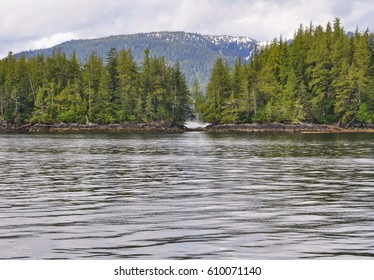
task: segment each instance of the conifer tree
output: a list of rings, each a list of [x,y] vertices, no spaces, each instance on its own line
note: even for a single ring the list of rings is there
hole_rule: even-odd
[[[118,79],[118,73],[117,69],[118,59],[118,52],[115,48],[111,48],[107,55],[106,62],[106,66],[108,73],[108,79],[109,77],[108,84],[108,89],[111,95],[111,100],[109,101],[114,102],[115,100],[115,94],[117,90],[119,82]]]
[[[224,103],[223,107],[222,118],[222,122],[227,123],[233,123],[238,122],[239,118],[239,103],[243,94],[243,79],[244,81],[243,72],[244,68],[243,67],[240,60],[237,60],[233,69],[231,77],[230,90],[229,94]]]
[[[17,85],[17,81],[16,66],[17,62],[12,52],[9,52],[8,56],[4,60],[5,77],[4,82],[3,89],[4,93],[3,109],[4,119],[8,122],[15,122],[18,114],[19,102],[19,95],[16,87]]]
[[[354,109],[356,115],[355,120],[366,123],[374,123],[374,117],[374,69],[373,60],[374,56],[373,51],[374,49],[370,43],[370,34],[368,30],[362,34],[360,34],[357,28],[352,40],[352,62],[350,75],[354,81],[354,94],[353,98],[355,103],[357,104]]]
[[[94,121],[95,115],[94,117],[94,112],[97,111],[95,107],[100,103],[98,99],[98,94],[100,86],[100,81],[102,74],[103,68],[104,68],[102,59],[97,56],[96,54],[92,53],[84,66],[82,72],[83,97],[87,106],[86,110],[87,112],[87,116],[88,120]]]
[[[172,108],[173,116],[172,123],[173,125],[182,126],[187,118],[191,116],[192,112],[190,102],[190,93],[187,84],[186,79],[180,68],[178,61],[175,66],[172,68],[171,73],[172,98]]]
[[[191,93],[191,101],[194,118],[200,119],[199,118],[198,116],[201,111],[201,108],[205,98],[198,78],[196,77],[195,77],[190,91]]]
[[[218,58],[212,70],[212,74],[209,82],[207,87],[206,96],[206,100],[202,116],[202,120],[213,123],[217,124],[221,123],[222,119],[222,114],[225,100],[229,97],[231,89],[230,90],[230,85],[229,66],[220,58]]]
[[[153,111],[152,100],[152,89],[151,72],[150,53],[147,48],[144,52],[144,57],[143,64],[140,70],[140,85],[138,97],[136,101],[136,112],[137,120],[141,122],[142,121],[149,121],[149,117]]]
[[[121,121],[133,121],[136,119],[135,114],[136,100],[138,93],[138,75],[139,77],[137,66],[134,60],[133,60],[131,51],[120,50],[118,57],[117,71],[118,75],[118,90],[116,98],[116,102],[118,103],[119,107],[117,114],[117,119]]]
[[[334,99],[332,85],[332,77],[331,70],[332,72],[331,51],[331,28],[328,24],[326,33],[321,26],[316,27],[310,49],[307,54],[306,60],[307,64],[306,74],[308,83],[308,89],[310,90],[311,94],[310,100],[314,118],[321,123],[328,123],[334,121],[334,103]]]

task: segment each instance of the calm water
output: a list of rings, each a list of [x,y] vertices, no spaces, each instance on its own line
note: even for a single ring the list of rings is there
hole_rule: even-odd
[[[118,258],[167,259],[202,258],[207,259],[230,259],[369,258],[374,257],[374,134],[319,134],[315,135],[283,134],[210,134],[199,131],[177,134],[137,134],[119,135],[71,134],[60,135],[0,134],[0,258],[61,259],[114,259]]]

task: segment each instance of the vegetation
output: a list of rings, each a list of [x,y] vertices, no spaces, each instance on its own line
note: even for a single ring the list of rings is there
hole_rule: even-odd
[[[93,52],[82,66],[74,52],[68,57],[62,51],[56,50],[48,57],[41,55],[27,59],[24,54],[17,58],[11,53],[0,62],[0,121],[20,125],[28,123],[56,124],[61,123],[95,123],[100,124],[123,123],[143,123],[160,122],[173,126],[181,126],[191,115],[193,106],[197,116],[203,121],[215,124],[236,123],[270,122],[292,123],[305,122],[319,124],[329,124],[374,123],[374,35],[368,31],[364,32],[357,31],[348,37],[337,18],[333,24],[327,24],[326,28],[319,26],[300,27],[291,43],[281,39],[275,39],[264,48],[253,50],[250,64],[243,64],[239,59],[232,68],[227,60],[218,57],[214,65],[205,94],[197,78],[193,84],[190,94],[185,77],[178,62],[171,68],[163,57],[159,58],[151,56],[148,48],[144,52],[143,59],[139,66],[133,58],[132,51],[110,49],[105,61]]]
[[[81,67],[74,52],[68,59],[61,51],[57,50],[50,56],[46,58],[42,55],[26,60],[23,55],[17,60],[11,52],[5,59],[0,61],[0,119],[12,124],[37,123],[54,124],[63,122],[70,123],[81,123],[92,122],[100,124],[132,122],[161,122],[174,126],[182,125],[191,112],[189,93],[186,81],[178,63],[171,67],[167,66],[164,59],[150,56],[149,51],[145,51],[144,60],[141,66],[137,65],[133,59],[130,51],[112,49],[108,52],[106,63],[99,57],[92,53],[85,64]]]
[[[289,123],[304,122],[324,124],[338,123],[342,124],[361,123],[374,123],[374,37],[369,31],[363,32],[356,31],[352,36],[347,36],[339,19],[335,19],[333,26],[329,23],[326,28],[311,25],[306,28],[300,26],[292,42],[288,43],[281,38],[273,40],[270,44],[259,51],[255,50],[250,64],[245,65],[238,61],[232,69],[221,59],[217,59],[212,71],[205,95],[195,104],[201,120],[215,124],[234,123],[267,122],[278,122]]]

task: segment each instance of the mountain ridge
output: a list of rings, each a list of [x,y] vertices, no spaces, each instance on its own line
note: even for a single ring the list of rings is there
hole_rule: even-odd
[[[258,42],[250,37],[242,36],[218,35],[205,35],[197,33],[178,31],[159,31],[154,32],[117,35],[113,35],[105,37],[89,39],[76,39],[64,42],[49,48],[26,51],[16,54],[18,57],[24,54],[26,58],[42,55],[49,56],[57,49],[69,56],[74,52],[81,63],[85,62],[91,53],[95,53],[104,59],[111,48],[131,50],[134,60],[139,64],[143,59],[145,49],[149,49],[152,56],[165,57],[166,62],[172,65],[178,61],[190,85],[191,85],[196,76],[203,85],[207,83],[211,70],[216,59],[220,57],[227,61],[232,66],[238,58],[245,62],[249,61],[253,51]]]

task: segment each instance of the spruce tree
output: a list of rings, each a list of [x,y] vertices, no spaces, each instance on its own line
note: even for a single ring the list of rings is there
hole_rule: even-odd
[[[224,104],[226,100],[229,96],[231,91],[230,87],[230,83],[229,66],[220,58],[218,58],[212,70],[212,74],[209,82],[207,87],[206,96],[206,101],[203,112],[202,117],[201,115],[203,121],[210,122],[216,124],[221,123],[222,119],[222,113],[224,108]]]
[[[100,104],[100,101],[98,95],[99,90],[100,86],[100,81],[102,74],[104,68],[102,59],[97,56],[96,54],[92,53],[85,64],[82,71],[83,97],[87,106],[86,110],[87,112],[87,118],[90,122],[95,120],[95,111],[97,111],[96,107]]]
[[[357,29],[352,39],[352,62],[350,75],[354,81],[354,93],[353,98],[356,105],[354,108],[356,121],[366,123],[374,123],[374,75],[373,71],[374,67],[373,63],[374,51],[370,42],[370,34],[368,30],[361,34]]]
[[[136,100],[138,93],[138,75],[139,77],[137,66],[134,60],[133,60],[131,51],[120,50],[118,57],[117,71],[118,75],[118,89],[116,97],[116,101],[120,105],[117,114],[117,119],[121,121],[133,121],[136,119],[135,114]]]
[[[172,107],[173,117],[172,122],[173,126],[181,126],[185,123],[186,119],[190,117],[192,113],[190,102],[190,93],[187,84],[186,79],[180,68],[178,61],[172,69],[171,73],[172,79],[171,77],[172,95]]]

